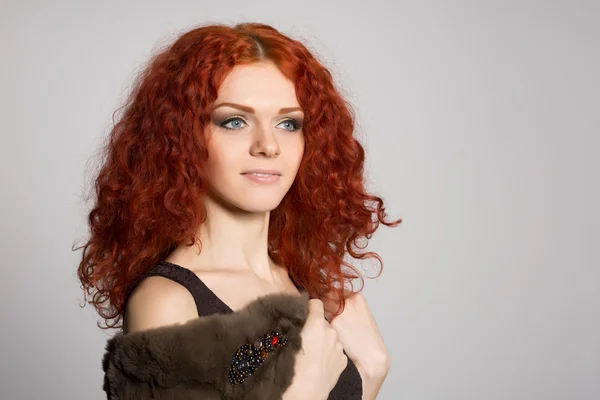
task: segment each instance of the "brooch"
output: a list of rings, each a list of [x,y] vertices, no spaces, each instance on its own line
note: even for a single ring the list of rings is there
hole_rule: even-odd
[[[248,343],[243,345],[238,349],[233,357],[229,372],[229,382],[234,385],[244,382],[260,365],[262,365],[269,355],[278,348],[285,346],[288,338],[274,331],[271,331],[260,337],[252,343]]]

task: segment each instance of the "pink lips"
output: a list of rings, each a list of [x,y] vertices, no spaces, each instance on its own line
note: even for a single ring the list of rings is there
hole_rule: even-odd
[[[241,174],[256,173],[269,174],[276,175],[280,175],[282,174],[278,171],[273,169],[269,169],[258,168],[254,169],[253,169],[245,171]]]
[[[278,181],[280,177],[280,175],[276,174],[262,175],[258,175],[251,173],[244,173],[243,176],[254,182],[259,183],[273,183]]]

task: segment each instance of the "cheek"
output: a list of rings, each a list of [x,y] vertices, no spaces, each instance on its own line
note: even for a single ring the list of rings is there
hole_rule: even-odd
[[[296,144],[296,145],[294,149],[296,151],[294,152],[295,158],[294,156],[295,162],[294,164],[297,170],[302,160],[305,150],[305,144],[303,139]]]
[[[221,170],[226,167],[235,167],[237,158],[239,161],[240,147],[245,144],[237,142],[234,140],[230,140],[220,137],[217,134],[210,143],[208,147],[209,162],[212,168],[216,170]]]
[[[209,173],[213,178],[221,180],[221,181],[241,171],[238,171],[240,168],[239,162],[236,162],[236,158],[231,155],[233,154],[224,154],[216,154],[209,163],[210,165],[209,169]]]
[[[233,157],[234,151],[231,149],[228,150],[226,144],[217,142],[214,142],[209,145],[208,150],[207,170],[208,179],[212,186],[222,186],[228,174],[237,170],[237,166],[235,163],[235,157]]]

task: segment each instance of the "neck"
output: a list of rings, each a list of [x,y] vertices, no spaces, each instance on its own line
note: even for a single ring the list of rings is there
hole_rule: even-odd
[[[270,211],[253,212],[225,207],[207,196],[205,203],[207,214],[206,220],[200,226],[196,234],[200,243],[194,246],[180,245],[171,255],[192,270],[205,270],[252,271],[259,277],[268,282],[273,282],[275,271],[274,263],[268,255],[268,234]]]

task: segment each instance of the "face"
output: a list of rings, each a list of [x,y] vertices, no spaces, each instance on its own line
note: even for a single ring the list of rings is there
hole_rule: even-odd
[[[208,153],[209,197],[226,207],[248,212],[269,212],[277,207],[294,181],[304,152],[304,138],[302,127],[304,115],[297,101],[294,84],[283,75],[272,62],[261,62],[246,65],[236,66],[225,79],[218,91],[218,97],[211,112],[211,121],[207,129]],[[275,175],[263,176],[251,174],[250,170],[266,170]]]

